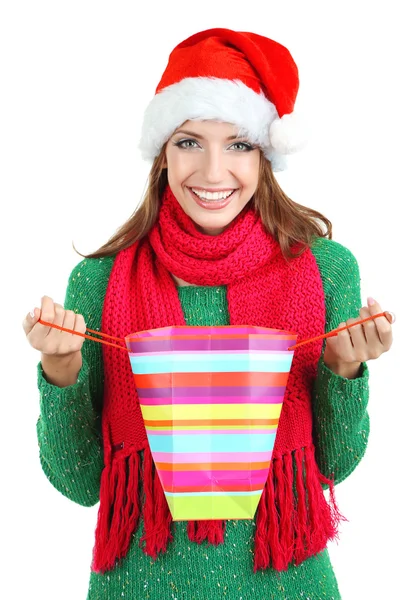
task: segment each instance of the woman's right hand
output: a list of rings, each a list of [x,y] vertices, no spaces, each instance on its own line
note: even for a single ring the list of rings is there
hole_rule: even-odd
[[[75,384],[83,363],[81,348],[86,338],[38,323],[39,319],[81,333],[85,333],[86,325],[83,316],[70,310],[65,310],[62,305],[55,303],[49,296],[43,296],[41,300],[41,307],[33,310],[33,318],[29,312],[23,322],[23,328],[30,345],[41,352],[41,364],[44,377],[50,383],[59,387],[65,387]]]
[[[67,357],[71,358],[80,352],[85,338],[81,336],[62,331],[55,328],[46,326],[38,322],[39,318],[44,321],[81,333],[85,333],[86,329],[84,318],[81,314],[77,314],[70,310],[65,310],[62,305],[53,302],[51,298],[47,296],[43,296],[41,300],[41,308],[34,308],[34,318],[29,312],[26,316],[23,322],[23,328],[27,338],[32,347],[40,351],[43,355],[51,357],[54,359],[59,358],[65,359]]]

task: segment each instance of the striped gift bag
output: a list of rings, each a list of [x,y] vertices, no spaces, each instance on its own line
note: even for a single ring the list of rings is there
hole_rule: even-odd
[[[129,335],[125,338],[151,451],[173,520],[253,519],[267,477],[287,382],[294,351],[287,348],[296,342],[297,334],[283,330],[252,326],[176,326],[143,331]]]

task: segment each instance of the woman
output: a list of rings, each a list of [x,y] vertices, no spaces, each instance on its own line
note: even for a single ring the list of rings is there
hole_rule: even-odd
[[[288,598],[341,598],[326,547],[336,536],[340,514],[334,501],[333,486],[349,476],[364,455],[369,433],[367,361],[388,350],[392,344],[391,323],[382,316],[322,341],[313,341],[295,350],[267,481],[254,520],[173,522],[152,460],[129,361],[124,353],[95,344],[38,323],[38,318],[84,334],[86,327],[120,337],[135,331],[173,325],[224,325],[247,324],[297,331],[300,341],[381,312],[381,306],[372,299],[361,309],[359,267],[351,251],[331,239],[331,222],[318,212],[292,202],[280,188],[272,173],[285,167],[285,155],[303,147],[293,110],[298,88],[298,70],[288,50],[276,42],[256,34],[214,28],[191,36],[175,48],[145,115],[141,143],[142,156],[153,161],[145,201],[107,243],[76,266],[69,279],[64,307],[43,296],[41,307],[25,318],[24,328],[31,345],[42,352],[38,367],[41,413],[37,426],[42,468],[53,485],[70,499],[88,507],[100,502],[88,598]],[[322,494],[329,486],[330,502]],[[325,234],[316,220],[324,222]]]

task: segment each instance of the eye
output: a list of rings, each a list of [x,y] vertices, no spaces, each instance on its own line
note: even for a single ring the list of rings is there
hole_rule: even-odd
[[[234,146],[239,146],[243,147],[240,149],[243,151],[249,151],[254,150],[254,148],[251,144],[244,142],[237,142],[231,145]]]
[[[174,142],[173,144],[178,147],[183,149],[187,149],[193,147],[195,146],[184,145],[187,144],[194,144],[198,146],[197,142],[195,140],[191,139],[184,139],[177,142]]]

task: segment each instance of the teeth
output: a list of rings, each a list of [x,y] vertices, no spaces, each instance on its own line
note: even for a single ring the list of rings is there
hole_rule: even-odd
[[[192,192],[194,193],[199,197],[204,200],[221,200],[225,199],[231,195],[236,190],[233,190],[229,192],[213,192],[213,193],[205,191],[197,191],[191,188]]]

